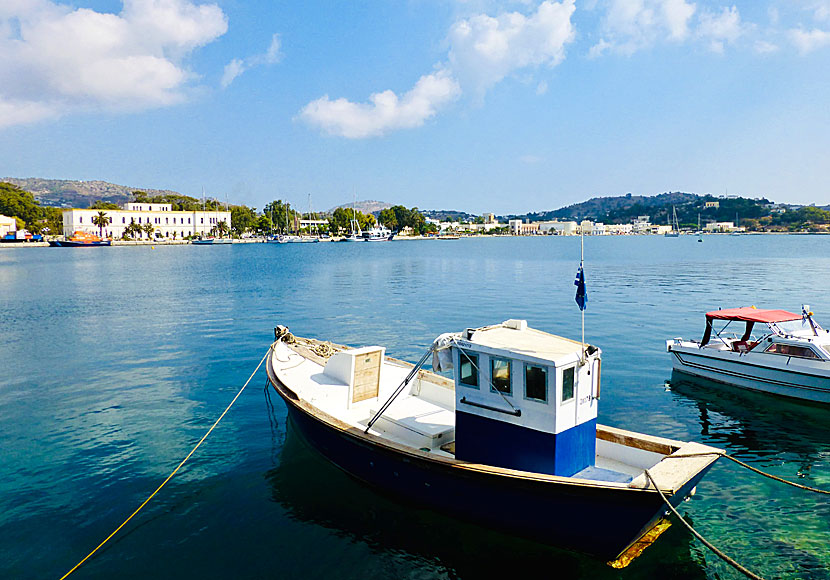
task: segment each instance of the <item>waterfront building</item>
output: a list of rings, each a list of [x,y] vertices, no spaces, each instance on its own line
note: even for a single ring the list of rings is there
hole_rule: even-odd
[[[611,235],[627,235],[633,233],[633,225],[630,223],[626,224],[605,224],[605,230],[606,234]]]
[[[514,219],[509,221],[508,225],[510,233],[514,235],[532,235],[538,233],[540,230],[540,222],[532,223],[525,223],[520,219]]]
[[[541,233],[551,235],[575,235],[579,233],[579,227],[576,221],[559,221],[555,220],[553,221],[548,221],[538,222],[539,230]]]
[[[705,229],[710,232],[738,232],[745,231],[746,227],[736,227],[733,222],[711,222],[706,224]]]
[[[103,233],[103,237],[121,238],[126,228],[133,222],[141,226],[150,223],[153,227],[152,238],[181,239],[190,236],[209,236],[221,221],[226,223],[229,232],[231,223],[231,213],[227,211],[173,211],[171,204],[127,202],[121,209],[68,209],[63,211],[63,235],[69,237],[77,230],[95,234]],[[102,211],[110,222],[100,229],[92,220]],[[145,232],[136,237],[149,238]]]
[[[583,220],[579,225],[580,232],[586,235],[606,235],[606,228],[604,223],[598,222],[593,222],[589,220]]]
[[[11,217],[0,215],[0,237],[3,237],[9,234],[14,234],[17,229],[17,223],[15,217]]]

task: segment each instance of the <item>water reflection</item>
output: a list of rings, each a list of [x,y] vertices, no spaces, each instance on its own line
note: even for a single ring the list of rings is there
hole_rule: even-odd
[[[696,408],[701,435],[736,454],[761,458],[781,454],[787,455],[788,462],[797,459],[805,471],[817,462],[823,461],[823,457],[830,449],[830,409],[806,403],[797,402],[766,394],[743,390],[679,372],[673,371],[668,384],[674,397],[682,404]]]
[[[672,562],[674,577],[705,578],[703,557],[691,546],[693,538],[682,526],[674,525],[628,569],[614,570],[605,563],[588,557],[458,520],[387,495],[352,478],[337,468],[311,447],[288,421],[285,441],[280,450],[278,466],[266,473],[273,499],[296,521],[322,526],[352,544],[364,544],[376,555],[406,560],[426,575],[455,578],[512,577],[524,570],[550,570],[563,577],[620,578],[656,578],[667,560]]]

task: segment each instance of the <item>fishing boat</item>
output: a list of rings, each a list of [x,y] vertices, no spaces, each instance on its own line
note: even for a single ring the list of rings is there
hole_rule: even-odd
[[[364,241],[374,242],[387,241],[391,241],[396,234],[380,223],[378,225],[362,233]]]
[[[55,247],[86,247],[107,246],[111,246],[112,242],[108,239],[103,239],[99,236],[95,234],[82,231],[75,231],[70,238],[63,240],[50,240],[48,245]]]
[[[213,244],[216,242],[216,238],[212,237],[199,237],[191,239],[191,243],[197,245],[202,245]]]
[[[504,323],[440,335],[416,365],[387,357],[384,346],[350,348],[313,339],[295,337],[284,326],[277,327],[267,366],[268,381],[285,402],[295,430],[330,461],[362,482],[450,515],[608,560],[615,567],[625,566],[669,526],[663,518],[667,507],[654,485],[673,506],[688,498],[717,457],[718,450],[698,443],[678,441],[597,424],[601,349],[528,327],[525,320],[509,320]],[[452,379],[421,368],[432,357],[433,370],[452,372]]]
[[[780,310],[767,310],[748,307],[726,309],[707,312],[704,334],[700,341],[675,338],[666,341],[667,350],[672,356],[674,370],[741,388],[819,403],[830,403],[830,331],[824,329],[815,321],[808,305],[803,305],[801,314]],[[739,333],[732,333],[728,330],[733,323],[744,326]],[[752,333],[757,328],[764,328],[757,336]]]

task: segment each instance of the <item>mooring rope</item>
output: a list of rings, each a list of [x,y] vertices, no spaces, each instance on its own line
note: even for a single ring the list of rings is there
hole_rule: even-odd
[[[755,580],[764,580],[762,577],[752,572],[717,548],[707,540],[688,523],[682,517],[668,500],[659,488],[648,470],[649,469],[645,469],[645,474],[663,501],[677,518],[694,536],[719,557],[734,568],[746,576]]]
[[[153,493],[122,523],[105,539],[94,549],[71,569],[67,573],[62,576],[60,580],[64,580],[80,567],[124,527],[127,523],[147,505],[150,501],[175,475],[180,469],[190,458],[206,439],[235,403],[245,389],[256,374],[272,349],[273,349],[273,344],[265,354],[251,375],[239,391],[219,417],[203,436],[195,446]]]
[[[671,459],[676,458],[686,458],[706,456],[716,455],[730,460],[741,466],[746,468],[758,474],[776,481],[807,491],[823,494],[830,495],[830,491],[807,486],[790,481],[763,471],[727,454],[719,451],[706,452],[680,455],[670,455],[666,457]]]

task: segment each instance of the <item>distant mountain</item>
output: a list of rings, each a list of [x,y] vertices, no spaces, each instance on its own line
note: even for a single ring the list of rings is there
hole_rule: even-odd
[[[123,204],[131,199],[133,191],[142,191],[151,196],[168,194],[179,195],[176,191],[149,189],[124,186],[102,181],[84,181],[32,178],[15,178],[7,177],[0,180],[11,183],[32,194],[39,203],[44,206],[86,208],[98,200],[119,204]]]
[[[348,203],[336,206],[327,211],[328,214],[332,214],[337,208],[344,208],[351,209],[353,206],[356,210],[365,214],[376,214],[385,209],[392,207],[395,204],[373,200],[364,200],[362,201],[358,201],[354,203]]]

